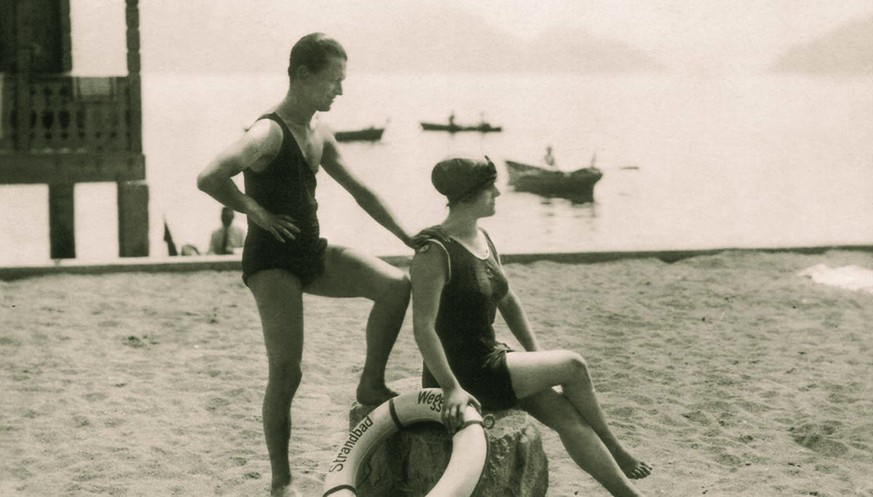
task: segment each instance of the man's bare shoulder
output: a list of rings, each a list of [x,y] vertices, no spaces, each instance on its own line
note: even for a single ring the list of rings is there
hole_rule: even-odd
[[[312,124],[312,129],[313,133],[317,138],[319,142],[332,147],[336,148],[335,130],[330,124],[320,121],[314,121]]]
[[[330,175],[340,167],[344,167],[339,147],[335,137],[333,128],[327,123],[317,121],[312,124],[313,135],[320,145],[322,153],[321,158],[321,164]]]
[[[260,119],[253,124],[246,132],[242,139],[244,153],[248,156],[251,169],[258,171],[267,167],[272,160],[279,152],[281,148],[283,137],[282,129],[278,123],[270,119]]]
[[[271,119],[259,119],[245,132],[245,138],[253,144],[269,147],[277,144],[281,144],[282,138],[282,130],[279,124],[275,121]]]

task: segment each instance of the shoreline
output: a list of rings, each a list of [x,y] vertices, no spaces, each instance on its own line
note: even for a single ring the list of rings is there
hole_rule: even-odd
[[[87,274],[91,275],[136,272],[156,273],[160,272],[241,271],[241,259],[239,255],[222,256],[202,255],[196,256],[120,258],[103,261],[80,261],[76,259],[55,259],[43,264],[26,264],[15,266],[0,266],[0,281],[12,281],[27,278],[59,274]],[[542,261],[575,264],[589,264],[624,260],[652,258],[671,263],[694,257],[715,255],[726,252],[749,253],[774,253],[821,254],[830,251],[844,251],[873,253],[873,245],[861,244],[857,245],[834,245],[783,247],[731,247],[702,249],[583,251],[565,252],[509,253],[500,254],[504,264],[525,264]],[[379,258],[395,266],[408,267],[412,255],[380,255]]]

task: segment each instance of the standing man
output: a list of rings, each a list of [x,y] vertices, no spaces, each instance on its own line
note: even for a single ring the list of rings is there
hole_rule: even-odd
[[[290,405],[302,377],[301,364],[303,345],[303,292],[335,298],[364,297],[374,302],[366,327],[366,359],[356,394],[358,402],[377,405],[395,395],[385,384],[385,366],[409,304],[410,285],[405,273],[373,256],[331,244],[320,237],[315,194],[317,172],[322,168],[337,181],[371,217],[411,247],[413,240],[378,196],[348,170],[332,133],[311,120],[316,112],[328,112],[335,98],[341,95],[347,56],[341,44],[321,33],[314,33],[301,38],[291,50],[288,73],[290,86],[283,100],[255,122],[245,134],[216,157],[198,176],[198,187],[223,204],[248,216],[248,232],[242,255],[243,279],[255,298],[259,310],[269,365],[268,382],[263,404],[263,423],[272,469],[272,495],[293,495],[288,453],[291,428]],[[246,192],[238,190],[231,178],[242,171]]]

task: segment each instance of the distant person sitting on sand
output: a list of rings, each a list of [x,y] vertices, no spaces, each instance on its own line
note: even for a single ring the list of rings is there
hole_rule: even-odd
[[[432,171],[432,181],[436,189],[448,198],[449,214],[441,224],[427,229],[417,236],[427,240],[417,251],[411,265],[414,334],[425,363],[422,381],[423,387],[441,387],[444,391],[443,420],[451,431],[463,424],[463,409],[469,402],[490,410],[520,407],[557,432],[572,459],[615,496],[640,496],[629,480],[643,478],[651,474],[651,467],[633,456],[623,447],[608,425],[597,398],[587,363],[579,354],[565,350],[541,350],[518,298],[512,290],[503,272],[498,254],[487,233],[478,226],[478,219],[495,215],[495,198],[501,194],[495,186],[496,168],[490,160],[449,159],[438,163]],[[493,322],[498,310],[525,351],[514,351],[496,340]]]
[[[198,187],[222,203],[248,216],[248,231],[242,257],[243,280],[252,292],[259,310],[268,360],[268,379],[263,405],[263,425],[272,468],[272,494],[293,495],[289,458],[291,427],[290,406],[302,378],[303,330],[303,293],[336,298],[366,298],[374,302],[366,327],[366,356],[355,396],[361,404],[380,404],[396,394],[385,385],[385,366],[404,319],[410,296],[410,283],[403,271],[375,257],[356,250],[333,245],[321,238],[315,193],[316,175],[322,167],[375,220],[409,246],[414,246],[411,237],[376,194],[358,179],[347,166],[333,133],[313,120],[315,113],[329,111],[335,98],[343,94],[347,55],[340,43],[318,32],[300,38],[291,51],[288,70],[289,86],[283,100],[258,119],[243,136],[218,155],[198,176]],[[231,178],[243,172],[246,192],[241,192]]]
[[[212,232],[208,250],[208,254],[226,255],[235,253],[237,249],[242,248],[244,243],[245,235],[244,231],[239,227],[233,224],[234,214],[234,210],[228,207],[223,207],[221,213],[221,219],[222,227]]]
[[[544,159],[545,164],[549,166],[554,167],[556,166],[556,162],[554,157],[552,151],[553,150],[551,146],[547,146],[546,151],[546,153]]]

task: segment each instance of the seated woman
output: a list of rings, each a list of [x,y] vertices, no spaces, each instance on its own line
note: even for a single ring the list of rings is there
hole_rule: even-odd
[[[494,164],[486,158],[486,162],[453,158],[439,163],[432,170],[432,181],[437,190],[448,198],[449,214],[441,224],[424,230],[415,239],[426,239],[414,257],[411,268],[414,334],[425,362],[423,387],[441,387],[444,391],[443,420],[451,431],[463,424],[462,411],[469,402],[490,410],[520,407],[558,433],[571,458],[615,496],[640,496],[629,480],[650,475],[651,467],[630,454],[611,431],[599,404],[586,362],[578,353],[564,350],[541,350],[518,298],[512,291],[502,270],[499,257],[487,233],[478,226],[479,219],[495,215],[495,198],[501,194],[495,186],[496,172]],[[493,325],[497,309],[525,351],[514,351],[496,341]]]

